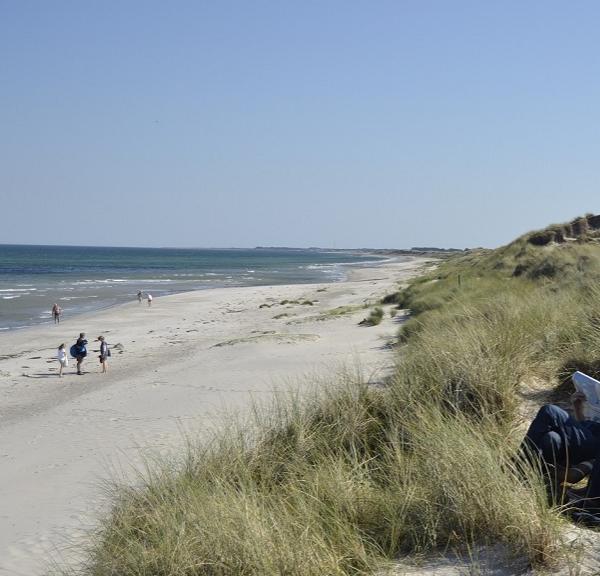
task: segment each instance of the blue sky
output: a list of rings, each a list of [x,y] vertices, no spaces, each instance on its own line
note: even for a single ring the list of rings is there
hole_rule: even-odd
[[[593,2],[368,1],[160,1],[106,2],[2,0],[0,6],[0,196],[3,208],[0,242],[156,246],[240,246],[271,245],[347,247],[498,246],[526,231],[588,212],[600,212],[600,45],[597,34],[600,4]]]

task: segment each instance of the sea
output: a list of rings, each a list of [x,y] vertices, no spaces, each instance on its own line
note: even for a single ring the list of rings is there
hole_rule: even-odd
[[[107,308],[136,299],[137,292],[151,293],[153,297],[209,288],[334,282],[343,280],[348,265],[372,265],[379,257],[354,251],[331,251],[315,249],[198,249],[4,245],[0,244],[0,331],[12,330],[52,322],[51,309],[55,301],[63,310],[63,318],[83,313]]]

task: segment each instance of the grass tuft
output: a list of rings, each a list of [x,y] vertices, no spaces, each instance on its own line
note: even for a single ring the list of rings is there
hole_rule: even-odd
[[[384,315],[384,310],[380,307],[376,307],[372,309],[368,317],[359,322],[360,325],[367,326],[374,326],[380,324],[382,320]]]

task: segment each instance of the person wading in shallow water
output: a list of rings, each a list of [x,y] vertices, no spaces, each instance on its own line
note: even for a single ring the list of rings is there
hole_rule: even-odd
[[[76,358],[77,362],[77,374],[82,375],[81,366],[84,359],[87,355],[87,346],[88,342],[85,338],[85,333],[80,333],[79,337],[76,342],[71,349],[71,354]]]
[[[54,303],[52,307],[52,315],[55,323],[59,323],[60,321],[60,315],[62,311],[62,310],[58,304]]]

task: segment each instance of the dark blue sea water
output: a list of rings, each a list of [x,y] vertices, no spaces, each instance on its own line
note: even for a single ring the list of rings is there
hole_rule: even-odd
[[[338,281],[344,278],[345,265],[373,262],[373,256],[349,252],[331,252],[315,250],[253,249],[183,249],[0,245],[0,330],[24,327],[51,321],[51,307],[55,301],[62,307],[64,316],[105,308],[134,299],[139,289],[155,297],[178,292],[217,287],[328,282]]]

